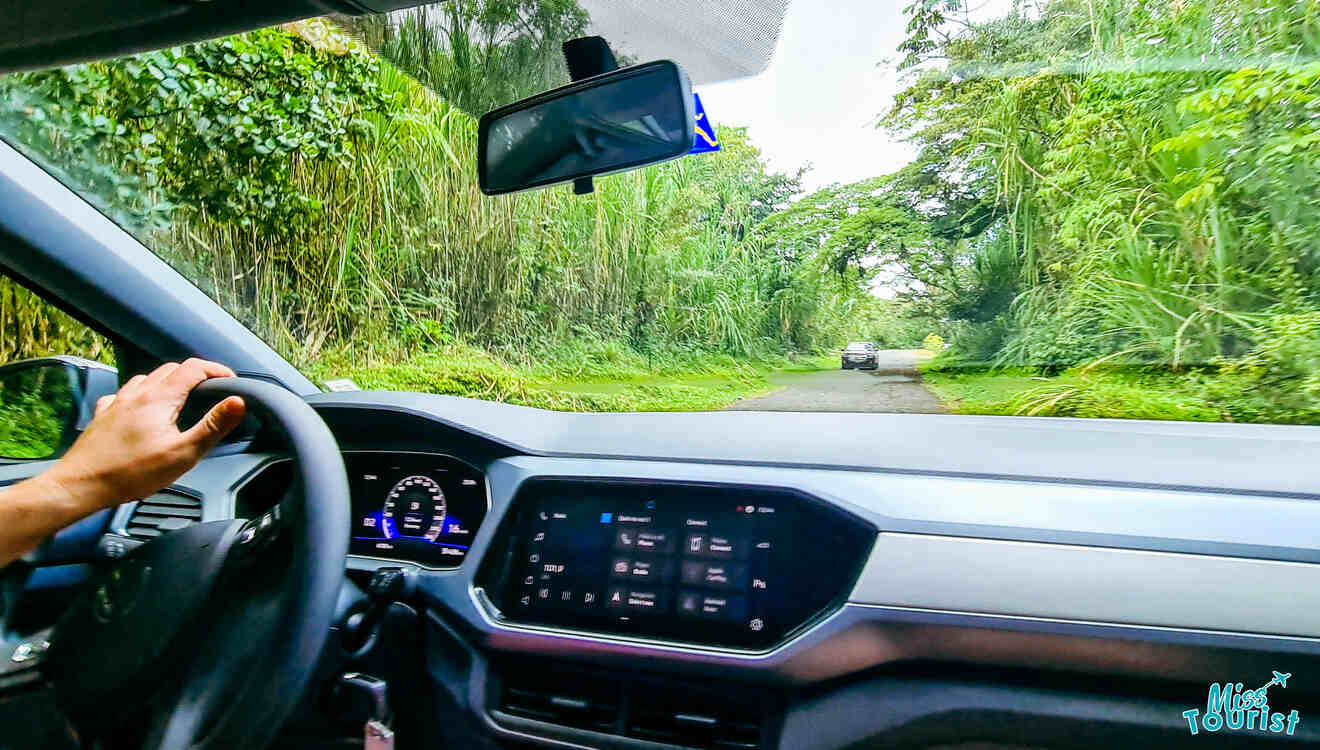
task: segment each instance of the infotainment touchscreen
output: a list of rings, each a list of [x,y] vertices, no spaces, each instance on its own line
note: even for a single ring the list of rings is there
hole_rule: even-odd
[[[516,619],[699,642],[747,646],[771,644],[844,593],[855,577],[859,549],[869,543],[867,530],[795,493],[753,489],[643,484],[609,484],[545,482],[520,495],[517,538],[501,592],[502,611]]]

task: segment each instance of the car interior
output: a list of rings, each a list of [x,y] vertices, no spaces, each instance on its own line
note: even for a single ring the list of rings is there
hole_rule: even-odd
[[[711,749],[1221,747],[1320,746],[1311,707],[1320,695],[1320,513],[1314,476],[1320,437],[1310,426],[863,413],[573,413],[425,393],[323,390],[120,227],[10,145],[0,143],[0,271],[102,335],[114,348],[119,372],[76,357],[41,361],[72,394],[62,436],[77,436],[98,397],[161,362],[200,356],[229,364],[240,376],[199,386],[184,422],[225,395],[243,395],[251,413],[245,425],[174,485],[70,526],[0,573],[0,746],[56,748],[513,748]],[[630,97],[575,98],[590,82],[482,118],[482,187],[493,193],[567,180],[589,191],[591,176],[680,156],[692,141],[691,87],[673,64],[652,68],[655,89]],[[147,50],[313,16],[389,12],[398,0],[333,0],[77,2],[7,3],[0,28],[0,70],[31,70]],[[1263,683],[1286,731],[1212,731],[1187,717],[1219,683],[1230,698]],[[47,468],[47,460],[0,459],[0,486]],[[539,105],[566,129],[536,132],[519,114]],[[608,77],[613,66],[596,61],[587,72]]]

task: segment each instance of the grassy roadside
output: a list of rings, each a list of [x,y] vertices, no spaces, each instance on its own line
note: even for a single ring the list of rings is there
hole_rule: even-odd
[[[456,344],[432,347],[401,360],[383,357],[361,357],[349,351],[327,354],[303,369],[315,380],[350,377],[362,389],[411,391],[463,396],[565,411],[692,411],[720,409],[741,398],[762,395],[776,389],[766,378],[771,372],[820,370],[833,364],[833,357],[773,357],[746,359],[706,353],[673,353],[648,358],[625,347],[598,342],[548,351],[536,356],[506,357],[470,345]]]
[[[1075,368],[1048,377],[1029,367],[992,370],[985,368],[955,368],[937,359],[923,364],[923,383],[944,401],[952,413],[964,414],[1170,420],[1181,421],[1233,421],[1232,414],[1208,395],[1203,379],[1185,374]]]

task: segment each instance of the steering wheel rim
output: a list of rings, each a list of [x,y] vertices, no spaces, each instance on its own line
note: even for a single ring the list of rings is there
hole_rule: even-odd
[[[89,672],[121,685],[124,693],[141,684],[154,687],[145,747],[175,748],[266,747],[297,705],[311,679],[330,630],[345,571],[350,531],[350,497],[346,471],[338,444],[318,414],[300,397],[276,385],[243,377],[206,380],[192,394],[203,399],[243,396],[250,412],[283,432],[295,467],[295,482],[275,510],[260,519],[217,521],[168,533],[133,551],[89,588],[86,598],[75,603],[56,628],[45,667],[56,694],[74,722],[84,728],[92,714],[109,714],[120,691],[112,684],[88,693]],[[136,644],[133,633],[168,633],[166,644]],[[124,597],[117,591],[130,590],[128,603],[107,616],[105,602]],[[143,668],[141,672],[122,676],[116,673],[126,663]],[[107,648],[115,650],[98,664],[94,656]],[[196,612],[179,611],[193,605]]]

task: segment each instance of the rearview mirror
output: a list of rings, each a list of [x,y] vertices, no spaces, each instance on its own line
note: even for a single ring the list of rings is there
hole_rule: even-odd
[[[692,150],[695,123],[690,82],[680,67],[671,61],[656,61],[595,76],[489,112],[480,119],[478,138],[479,185],[487,195],[501,194],[631,169],[676,158]]]
[[[117,390],[117,370],[102,364],[74,357],[49,357],[15,362],[0,367],[0,459],[45,459],[61,456],[93,416],[96,399]]]

